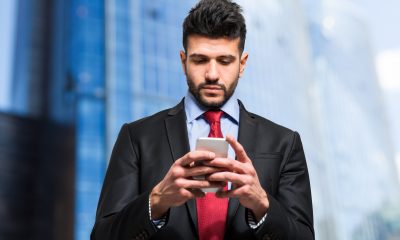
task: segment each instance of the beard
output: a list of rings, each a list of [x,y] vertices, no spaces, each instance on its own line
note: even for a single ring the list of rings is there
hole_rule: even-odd
[[[239,77],[239,75],[237,78],[232,84],[227,87],[224,85],[217,82],[210,82],[204,81],[206,82],[200,83],[197,87],[192,81],[188,75],[187,77],[187,82],[189,89],[189,90],[199,103],[203,106],[210,109],[221,108],[230,98],[233,94],[235,90],[238,83]],[[202,95],[200,91],[207,86],[218,86],[223,92],[223,99],[218,101],[210,101],[206,99],[204,95]]]

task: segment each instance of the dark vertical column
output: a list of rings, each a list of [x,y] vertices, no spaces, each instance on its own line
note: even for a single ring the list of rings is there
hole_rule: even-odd
[[[0,170],[0,239],[72,239],[73,201],[74,167],[74,132],[72,127],[67,127],[42,121],[0,113]]]

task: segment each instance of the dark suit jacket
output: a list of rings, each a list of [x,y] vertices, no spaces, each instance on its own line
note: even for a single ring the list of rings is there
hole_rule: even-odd
[[[189,151],[189,145],[183,101],[173,108],[162,111],[154,115],[123,126],[114,147],[104,182],[99,202],[95,224],[91,236],[91,240],[166,239],[198,239],[195,200],[191,200],[181,206],[170,208],[167,224],[161,229],[157,229],[149,219],[148,201],[150,192],[155,185],[162,180],[173,162]],[[246,209],[240,205],[237,199],[229,199],[228,214],[226,228],[225,239],[286,239],[290,240],[301,239],[307,240],[314,239],[312,206],[308,172],[305,158],[299,134],[254,114],[247,112],[239,101],[240,107],[240,120],[238,141],[243,145],[257,172],[261,184],[268,194],[270,206],[266,220],[257,230],[252,230],[247,223]]]

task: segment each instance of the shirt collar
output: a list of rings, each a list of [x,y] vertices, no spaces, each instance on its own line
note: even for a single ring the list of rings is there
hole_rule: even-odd
[[[204,112],[208,110],[209,109],[201,105],[189,91],[188,91],[185,97],[184,102],[185,110],[187,118],[187,120],[189,123],[195,120],[201,116]],[[226,113],[229,117],[237,123],[239,123],[239,108],[238,99],[236,95],[236,93],[234,93],[230,98],[221,108],[222,111]]]

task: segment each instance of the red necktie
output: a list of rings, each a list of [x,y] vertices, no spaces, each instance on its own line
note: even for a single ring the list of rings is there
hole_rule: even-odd
[[[198,198],[196,201],[197,209],[198,222],[199,240],[220,240],[224,239],[225,227],[227,213],[228,203],[228,198],[221,199],[216,197],[214,193],[206,193],[206,196],[202,198]],[[221,110],[217,110],[213,111],[208,111],[204,113],[204,116],[210,125],[210,132],[208,137],[212,137],[221,138],[223,137],[220,125],[220,119],[223,113]]]

